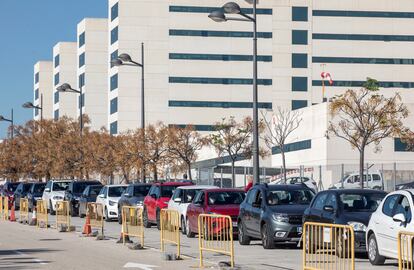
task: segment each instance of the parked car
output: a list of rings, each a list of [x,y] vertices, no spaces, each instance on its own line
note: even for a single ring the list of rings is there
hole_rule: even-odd
[[[194,198],[197,192],[202,190],[209,189],[218,188],[214,186],[204,185],[196,185],[192,186],[186,186],[178,187],[174,192],[171,199],[168,204],[168,209],[177,210],[180,214],[181,226],[181,230],[183,234],[187,234],[185,228],[186,220],[187,208]]]
[[[105,221],[109,222],[113,219],[117,219],[118,217],[118,202],[122,194],[126,189],[128,185],[105,185],[101,190],[99,194],[96,199],[96,203],[99,203],[103,205],[104,211],[104,215]]]
[[[87,204],[91,202],[96,202],[96,199],[98,195],[103,187],[103,185],[102,184],[98,184],[96,185],[90,185],[86,187],[79,200],[79,207],[78,211],[79,213],[79,217],[83,218],[86,216],[87,210]]]
[[[41,200],[42,198],[43,193],[46,186],[46,183],[42,182],[38,183],[32,183],[32,184],[26,196],[28,200],[29,206],[29,211],[33,211],[37,204],[37,200]]]
[[[51,180],[47,182],[47,183],[43,193],[42,200],[46,201],[47,208],[51,215],[55,215],[56,211],[56,202],[59,201],[63,201],[66,189],[67,190],[69,186],[69,184],[73,181],[71,180]]]
[[[14,202],[14,193],[20,183],[21,182],[6,182],[3,186],[3,188],[1,192],[1,195],[8,198],[9,209],[10,209]]]
[[[188,186],[193,184],[189,182],[185,183],[179,182],[164,182],[162,183],[157,183],[153,184],[147,195],[144,200],[143,219],[144,227],[149,228],[152,224],[156,224],[158,229],[160,229],[160,225],[159,221],[161,209],[168,207],[168,202],[172,196],[175,189],[180,186]]]
[[[342,181],[343,183],[343,188],[347,189],[351,189],[354,188],[359,189],[361,184],[359,172],[355,172],[344,176],[343,180],[330,186],[329,188],[332,189],[338,189],[342,188]],[[369,172],[368,175],[368,183],[367,180],[367,174],[365,171],[364,173],[363,179],[364,183],[364,187],[372,189],[381,190],[383,189],[383,183],[382,174],[379,172]]]
[[[386,195],[386,193],[382,191],[369,189],[337,189],[319,192],[313,200],[309,208],[305,210],[303,222],[313,222],[349,225],[353,227],[355,241],[354,246],[355,252],[366,252],[366,244],[365,235],[367,226],[372,213],[377,209],[382,200]]]
[[[152,185],[150,184],[130,184],[120,198],[118,204],[118,223],[122,225],[122,207],[125,206],[138,206],[142,207],[144,199],[147,195]]]
[[[20,199],[26,197],[32,185],[32,183],[30,182],[21,182],[17,187],[14,193],[14,204],[15,210],[19,210],[20,208]]]
[[[288,177],[286,180],[286,184],[298,184],[302,183],[306,185],[307,187],[311,189],[315,192],[317,192],[318,189],[317,184],[314,180],[308,177]],[[269,183],[270,185],[277,184],[284,184],[284,183],[283,179],[280,179],[273,182]]]
[[[396,185],[396,190],[410,189],[414,189],[414,182],[406,182],[408,183],[404,183]]]
[[[406,231],[414,233],[414,224],[412,220],[413,215],[414,203],[413,197],[414,195],[414,189],[407,190],[399,190],[388,194],[377,209],[373,214],[368,225],[366,236],[368,257],[372,265],[379,265],[383,264],[387,258],[396,259],[398,258],[398,233],[401,231]]]
[[[64,200],[69,202],[69,211],[72,217],[80,215],[79,214],[79,201],[82,194],[86,187],[92,185],[98,185],[101,183],[98,181],[74,181],[69,184],[69,188],[65,191]]]
[[[236,189],[221,189],[218,188],[214,189],[208,189],[198,192],[193,201],[187,208],[186,231],[186,235],[190,238],[197,234],[198,234],[198,218],[200,214],[212,214],[229,215],[232,220],[232,225],[234,228],[233,232],[237,234],[237,221],[239,214],[239,210],[240,204],[245,200],[245,194],[244,190]],[[221,225],[214,226],[214,234],[219,234],[220,231],[224,229]]]
[[[315,194],[313,190],[304,185],[265,185],[255,185],[248,193],[246,198],[240,206],[240,211],[238,219],[238,237],[240,245],[248,245],[252,239],[260,239],[264,248],[267,249],[273,248],[276,242],[299,242],[302,235],[302,222],[304,211],[310,204]]]

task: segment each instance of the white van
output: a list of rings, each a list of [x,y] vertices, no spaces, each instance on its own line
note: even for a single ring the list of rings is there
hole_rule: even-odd
[[[369,172],[368,175],[368,183],[367,180],[367,175],[364,171],[364,177],[363,175],[364,183],[364,188],[367,188],[381,190],[383,189],[383,180],[382,175],[381,173],[377,171],[378,172],[373,171],[375,172]],[[348,189],[360,188],[361,185],[360,180],[359,172],[355,172],[344,176],[343,180],[343,188]],[[341,182],[340,182],[330,185],[330,189],[337,189],[342,188],[342,180]]]

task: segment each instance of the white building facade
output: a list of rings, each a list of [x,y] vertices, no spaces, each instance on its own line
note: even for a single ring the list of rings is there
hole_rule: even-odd
[[[40,120],[43,112],[43,119],[53,119],[53,90],[52,86],[53,70],[53,63],[50,61],[38,61],[34,66],[34,87],[33,104],[37,107],[41,107],[43,110],[34,109],[33,120]]]

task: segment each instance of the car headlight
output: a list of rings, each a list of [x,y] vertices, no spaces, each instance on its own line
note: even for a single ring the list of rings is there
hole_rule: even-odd
[[[358,222],[351,221],[347,223],[348,225],[352,226],[354,231],[365,232],[366,232],[367,227],[362,223]]]
[[[138,206],[142,206],[143,205],[143,201],[139,201],[135,204]]]
[[[272,216],[275,221],[285,223],[289,223],[289,219],[288,215],[284,214],[273,214]]]
[[[36,197],[33,199],[37,200],[41,200],[43,198],[41,197]]]
[[[115,201],[114,201],[109,200],[109,204],[110,206],[114,206],[118,203]]]
[[[61,196],[53,196],[53,200],[63,200],[63,197]]]

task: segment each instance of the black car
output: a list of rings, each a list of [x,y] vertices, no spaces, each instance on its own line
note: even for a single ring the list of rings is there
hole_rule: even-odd
[[[386,195],[385,191],[366,189],[334,189],[330,190],[319,192],[312,202],[309,208],[305,212],[303,222],[308,222],[329,223],[347,225],[351,225],[354,230],[355,243],[354,247],[356,252],[366,252],[366,245],[365,234],[371,215],[377,208]]]
[[[81,196],[87,187],[93,185],[98,185],[101,183],[98,181],[74,181],[70,183],[68,188],[65,192],[64,200],[69,202],[69,211],[72,217],[73,216],[78,216],[79,214],[79,203]]]
[[[90,185],[86,187],[84,191],[81,195],[79,201],[79,209],[78,207],[79,217],[81,217],[82,218],[86,216],[87,208],[87,203],[92,202],[96,202],[96,199],[98,195],[103,187],[103,185],[102,184],[98,184],[96,185]]]
[[[26,198],[27,194],[29,191],[32,185],[32,183],[28,182],[21,182],[17,187],[14,193],[14,202],[15,210],[19,210],[20,208],[20,199],[25,198]]]
[[[241,245],[248,245],[252,239],[261,239],[263,247],[266,249],[273,248],[276,242],[299,242],[302,234],[302,220],[304,211],[309,205],[316,194],[304,184],[286,185],[272,185],[262,184],[253,186],[240,206],[240,210],[238,219],[239,241]]]
[[[122,207],[125,206],[142,206],[145,197],[148,193],[152,185],[150,184],[130,184],[124,192],[118,202],[118,220],[119,224],[122,224]]]
[[[32,183],[32,184],[26,196],[28,200],[29,206],[29,211],[31,211],[35,208],[37,204],[37,200],[41,200],[42,198],[43,192],[46,186],[46,183],[42,182],[40,183]]]

